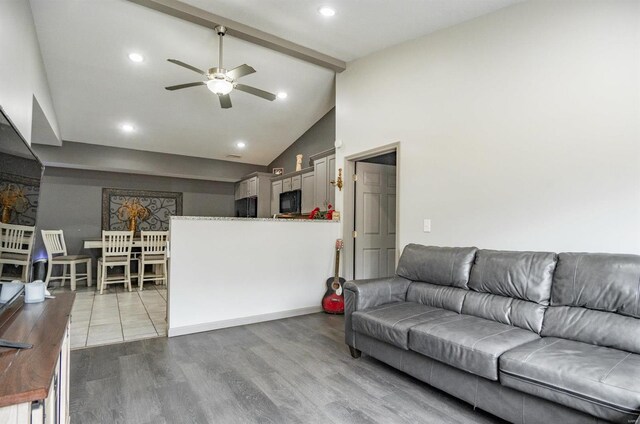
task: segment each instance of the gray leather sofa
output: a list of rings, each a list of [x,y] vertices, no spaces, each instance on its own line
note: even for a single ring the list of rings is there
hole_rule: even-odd
[[[394,278],[352,281],[345,284],[345,337],[354,358],[363,352],[482,409],[513,423],[640,423],[640,256],[611,254],[518,252],[420,246],[411,244],[404,249]]]

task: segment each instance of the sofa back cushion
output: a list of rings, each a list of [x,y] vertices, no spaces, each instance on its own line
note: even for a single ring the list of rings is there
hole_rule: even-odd
[[[527,252],[480,250],[476,254],[475,262],[472,268],[468,285],[470,290],[463,302],[462,313],[520,327],[540,334],[545,310],[550,301],[552,280],[557,261],[557,254],[549,252]]]
[[[551,306],[545,316],[542,335],[563,338],[640,353],[640,256],[616,254],[561,253],[552,286]]]
[[[406,299],[409,302],[414,302],[423,304],[429,306],[450,310],[461,314],[463,302],[468,290],[455,287],[445,286],[421,282],[412,282],[408,289]]]
[[[451,286],[466,289],[469,279],[470,272],[477,248],[473,247],[461,248],[426,246],[414,244],[410,244],[405,247],[396,270],[396,274],[409,280],[429,283],[444,286]]]

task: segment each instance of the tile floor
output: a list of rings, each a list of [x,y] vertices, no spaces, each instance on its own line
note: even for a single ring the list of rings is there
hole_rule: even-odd
[[[166,286],[157,286],[153,283],[146,283],[144,291],[139,291],[134,287],[132,292],[125,291],[122,286],[111,286],[101,295],[95,291],[95,287],[78,287],[71,317],[71,348],[75,349],[162,336],[166,336],[167,329],[166,316],[166,303],[167,291]],[[68,286],[63,288],[49,288],[53,295],[60,292],[69,290]]]

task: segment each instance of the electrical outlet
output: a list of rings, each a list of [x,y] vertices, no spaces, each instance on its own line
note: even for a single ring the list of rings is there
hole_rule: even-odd
[[[423,230],[425,232],[431,232],[431,220],[429,219],[424,219]]]

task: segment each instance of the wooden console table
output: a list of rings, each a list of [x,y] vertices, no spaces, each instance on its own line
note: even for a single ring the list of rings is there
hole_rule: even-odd
[[[0,348],[0,423],[13,424],[25,424],[33,422],[65,424],[69,423],[69,330],[70,315],[75,297],[74,293],[57,294],[55,299],[46,299],[43,303],[25,304],[3,323],[0,329],[0,338],[33,344],[33,348],[24,350]]]

